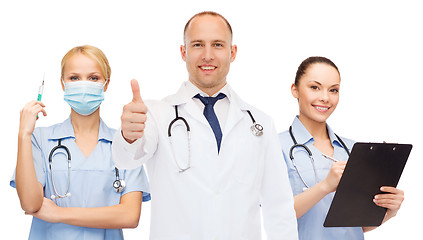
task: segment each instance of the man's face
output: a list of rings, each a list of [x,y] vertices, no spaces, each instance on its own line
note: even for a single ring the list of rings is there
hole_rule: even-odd
[[[236,45],[232,45],[232,37],[227,25],[220,17],[209,15],[203,15],[193,19],[187,29],[185,37],[185,46],[181,46],[181,54],[182,58],[186,63],[190,81],[201,90],[211,96],[222,88],[226,83],[226,77],[229,71],[230,65],[235,59],[237,49]]]

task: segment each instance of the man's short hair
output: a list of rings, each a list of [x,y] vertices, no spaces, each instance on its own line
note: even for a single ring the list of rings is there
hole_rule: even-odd
[[[233,35],[232,28],[230,24],[227,20],[227,19],[222,16],[221,14],[211,11],[204,11],[196,14],[192,17],[189,20],[186,24],[184,28],[184,45],[186,41],[186,32],[188,28],[188,27],[194,18],[201,16],[208,15],[219,17],[224,20],[224,21],[228,27],[229,30],[231,35],[231,41]]]

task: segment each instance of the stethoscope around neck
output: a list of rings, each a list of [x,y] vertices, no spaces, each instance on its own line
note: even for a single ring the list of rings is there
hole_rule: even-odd
[[[51,175],[51,179],[53,187],[54,194],[50,195],[52,200],[59,198],[63,198],[70,197],[71,193],[69,192],[70,186],[71,161],[71,155],[69,150],[66,146],[61,144],[61,139],[58,140],[58,145],[53,148],[50,152],[49,157],[49,166]],[[53,161],[53,156],[56,150],[59,150],[57,149],[61,149],[65,150],[67,156],[68,168],[67,183],[66,192],[62,195],[57,192],[55,185],[52,167]],[[119,178],[119,171],[115,166],[115,173],[116,179],[113,183],[113,188],[115,192],[119,193],[123,192],[126,186],[126,184],[124,180]]]
[[[296,165],[293,153],[293,150],[298,147],[303,148],[308,153],[313,169],[316,183],[320,182],[319,181],[316,168],[315,163],[312,152],[311,151],[306,145],[302,144],[298,144],[298,143],[295,138],[292,131],[292,126],[290,126],[289,129],[289,133],[293,142],[294,142],[294,145],[292,145],[289,151],[289,156],[295,169],[298,174],[298,175],[305,186],[305,188],[303,188],[303,192],[304,191],[310,188],[310,187],[303,178],[299,170],[297,165]],[[335,134],[335,135],[347,153],[349,155],[351,154],[350,153],[346,145],[343,141],[339,136]]]
[[[178,113],[178,105],[174,105],[175,111],[175,118],[169,123],[168,132],[168,136],[171,146],[171,151],[176,164],[179,170],[179,173],[182,173],[191,168],[191,143],[190,145],[191,140],[190,127],[188,123],[185,118],[179,116]],[[187,136],[188,142],[188,159],[186,167],[182,167],[178,162],[175,154],[173,150],[172,135],[172,125],[178,121],[182,121],[186,127]],[[246,110],[250,117],[253,123],[253,124],[250,128],[251,131],[253,135],[258,136],[264,135],[263,134],[263,126],[260,124],[256,123],[256,122],[252,114],[249,110]]]

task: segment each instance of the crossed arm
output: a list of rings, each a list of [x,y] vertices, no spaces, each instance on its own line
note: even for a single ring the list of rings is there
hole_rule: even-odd
[[[141,212],[142,192],[131,192],[122,196],[119,204],[112,206],[92,208],[62,207],[57,206],[54,202],[49,199],[45,198],[39,211],[30,214],[30,215],[51,223],[63,223],[76,226],[95,228],[113,229],[130,228],[137,228]]]

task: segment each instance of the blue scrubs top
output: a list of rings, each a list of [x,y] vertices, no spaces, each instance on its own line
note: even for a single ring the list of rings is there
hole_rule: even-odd
[[[54,193],[49,165],[49,155],[51,150],[58,145],[58,140],[61,139],[61,144],[67,147],[71,153],[70,197],[52,200],[60,207],[81,207],[86,208],[110,206],[119,204],[121,196],[130,192],[143,191],[143,201],[150,200],[148,180],[142,166],[133,170],[119,170],[119,177],[125,180],[126,187],[123,193],[116,193],[113,187],[113,183],[116,179],[115,166],[112,157],[112,140],[116,130],[110,128],[100,119],[98,143],[91,155],[87,159],[82,153],[75,142],[75,137],[70,118],[63,122],[49,127],[36,128],[32,136],[32,146],[34,165],[38,181],[44,186],[44,196],[49,199]],[[122,229],[101,229],[80,227],[59,223],[49,223],[33,217],[29,239],[85,239],[89,240],[106,239],[123,239]],[[62,149],[54,151],[52,167],[55,186],[58,194],[62,195],[66,193],[68,174],[67,154]],[[15,174],[9,184],[15,188]]]
[[[327,228],[323,226],[326,216],[334,196],[334,192],[327,195],[322,199],[305,214],[297,220],[299,237],[300,240],[315,240],[319,239],[326,240],[364,240],[364,235],[361,227],[331,227]],[[312,136],[296,116],[292,124],[292,131],[294,136],[298,143],[306,145],[312,153],[315,161],[316,170],[319,181],[322,181],[328,174],[333,162],[323,157],[321,152],[314,146],[314,140]],[[285,162],[286,162],[289,177],[294,196],[302,193],[305,186],[301,180],[289,156],[289,152],[294,143],[288,130],[279,134],[279,138]],[[294,160],[297,165],[299,171],[305,182],[311,187],[316,184],[316,179],[312,164],[309,156],[305,149],[297,146],[293,151]],[[334,149],[334,158],[342,161],[348,159],[348,154],[329,126],[327,126],[329,136]],[[342,139],[350,151],[355,142],[348,139],[342,138]]]

